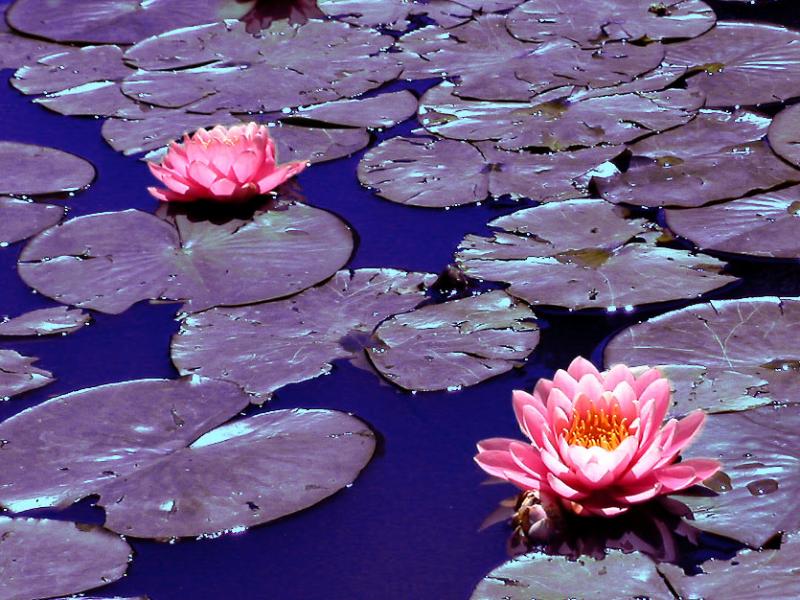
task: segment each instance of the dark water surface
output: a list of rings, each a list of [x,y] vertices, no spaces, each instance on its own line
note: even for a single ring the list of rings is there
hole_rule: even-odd
[[[103,596],[149,594],[153,600],[362,598],[367,599],[464,599],[485,574],[505,560],[509,529],[501,525],[479,532],[478,528],[499,501],[514,494],[511,485],[482,486],[485,477],[472,462],[475,442],[486,437],[519,435],[510,407],[511,389],[531,389],[537,379],[563,367],[578,353],[598,360],[602,342],[615,332],[646,317],[693,303],[689,300],[614,315],[536,310],[544,328],[542,341],[525,368],[459,392],[409,394],[379,382],[376,377],[343,362],[330,375],[281,389],[267,408],[317,407],[351,411],[373,427],[381,439],[377,455],[353,485],[315,507],[246,533],[172,544],[130,540],[136,554],[126,578],[102,590]],[[459,241],[469,232],[484,232],[487,220],[520,208],[520,204],[487,203],[444,211],[407,207],[385,201],[360,187],[354,175],[359,155],[311,167],[298,178],[308,203],[333,211],[351,224],[360,240],[349,267],[392,267],[440,272],[447,266]],[[40,359],[37,366],[54,372],[57,382],[0,405],[0,418],[5,418],[56,395],[100,384],[147,377],[176,377],[168,355],[170,336],[178,329],[173,318],[180,305],[139,303],[119,317],[94,313],[92,325],[64,338],[3,340],[0,345]],[[153,182],[144,163],[114,152],[100,137],[101,119],[62,117],[32,103],[7,85],[0,90],[0,123],[2,138],[57,147],[86,158],[96,166],[99,176],[89,190],[59,201],[70,207],[69,217],[131,207],[153,212],[158,204],[145,191]],[[732,259],[733,270],[744,282],[708,297],[729,298],[756,295],[800,295],[800,268],[796,263],[750,262]],[[0,250],[0,315],[13,315],[57,304],[32,292],[16,275],[15,262],[23,242]],[[734,2],[711,2],[720,18],[760,19],[800,27],[796,0],[750,5]],[[104,515],[87,501],[56,516],[100,523]],[[408,122],[379,135],[389,137],[410,131],[415,124]]]

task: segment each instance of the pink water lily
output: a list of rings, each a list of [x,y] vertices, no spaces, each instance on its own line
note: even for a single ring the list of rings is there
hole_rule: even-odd
[[[148,192],[161,201],[182,202],[206,199],[224,202],[238,202],[259,194],[266,194],[288,179],[300,173],[307,165],[303,162],[292,162],[277,166],[275,145],[266,126],[249,123],[229,127],[217,126],[210,130],[200,129],[190,136],[184,136],[183,142],[171,144],[161,164],[148,163],[151,172],[167,189],[150,187]]]
[[[513,391],[513,406],[520,427],[531,443],[502,438],[487,439],[479,443],[476,462],[487,473],[513,483],[520,489],[559,499],[564,507],[578,514],[612,516],[624,512],[632,505],[644,502],[656,496],[680,491],[705,480],[720,469],[719,461],[698,458],[677,462],[680,452],[698,435],[705,418],[704,412],[697,410],[680,420],[672,419],[663,424],[672,395],[669,382],[657,369],[633,369],[619,364],[601,374],[589,361],[579,357],[574,360],[566,371],[558,370],[553,380],[540,379],[532,395],[522,391]]]

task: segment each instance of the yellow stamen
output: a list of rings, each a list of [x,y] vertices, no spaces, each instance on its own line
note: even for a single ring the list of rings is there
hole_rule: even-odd
[[[609,415],[605,410],[598,410],[593,406],[582,414],[575,412],[569,427],[564,429],[564,434],[568,445],[579,445],[585,447],[599,446],[607,450],[614,450],[625,439],[630,436],[626,418],[620,418],[619,407],[615,405]]]

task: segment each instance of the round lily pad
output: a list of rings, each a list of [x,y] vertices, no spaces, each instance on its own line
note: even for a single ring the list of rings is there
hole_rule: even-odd
[[[160,538],[196,536],[262,524],[311,506],[352,483],[370,459],[375,447],[374,434],[364,423],[346,413],[324,410],[281,410],[224,423],[248,404],[249,397],[232,384],[196,378],[179,380],[140,380],[95,387],[58,397],[0,423],[0,436],[4,441],[4,468],[0,478],[0,504],[16,510],[42,506],[60,506],[90,495],[99,495],[98,504],[106,509],[106,528],[135,537]]]
[[[89,185],[95,177],[94,167],[87,161],[72,154],[49,147],[0,140],[0,172],[4,173],[0,181],[0,194],[27,195],[36,195],[76,191]]]
[[[473,385],[522,365],[539,341],[539,328],[533,321],[535,315],[527,306],[516,301],[503,291],[496,291],[425,307],[391,317],[379,325],[375,331],[367,355],[378,371],[390,381],[404,389],[417,391],[454,390]]]
[[[666,55],[666,62],[677,67],[686,68],[691,74],[687,81],[688,88],[701,90],[707,96],[707,107],[730,107],[783,101],[800,94],[800,32],[775,25],[735,21],[731,22],[720,22],[709,32],[695,39],[670,45]]]
[[[297,110],[290,115],[294,117],[350,127],[369,127],[373,128],[390,127],[397,124],[414,115],[418,106],[417,98],[408,89],[364,99],[349,99],[314,105]]]
[[[711,257],[658,246],[655,242],[660,233],[643,219],[627,219],[619,209],[601,200],[584,200],[576,199],[522,210],[490,222],[498,231],[490,239],[469,234],[460,245],[456,257],[457,264],[469,277],[509,283],[508,292],[532,305],[540,304],[566,307],[571,309],[602,308],[613,310],[701,294],[737,280],[719,273],[725,264]]]
[[[76,4],[73,0],[17,0],[6,13],[6,19],[12,28],[32,36],[63,42],[108,43],[130,44],[149,36],[166,30],[215,21],[226,18],[239,18],[248,12],[254,3],[228,0],[213,0],[201,3],[191,0],[151,0],[147,2],[136,0],[82,0]]]
[[[135,210],[94,214],[73,219],[44,232],[29,242],[20,256],[19,273],[26,283],[43,294],[63,303],[117,315],[141,300],[156,299],[186,302],[187,310],[196,311],[218,305],[238,305],[291,295],[328,278],[347,262],[353,249],[352,233],[346,224],[330,213],[302,204],[278,201],[255,213],[251,219],[234,218],[222,223],[192,219],[183,214],[163,219]]]
[[[61,334],[63,335],[77,331],[89,323],[91,319],[89,315],[80,310],[63,307],[52,308],[35,310],[6,320],[0,320],[0,336],[36,336]]]
[[[800,258],[800,186],[795,185],[781,190],[698,208],[665,211],[667,224],[674,233],[690,240],[699,248],[731,253],[773,258]]]
[[[126,112],[137,103],[122,93],[119,82],[111,81],[102,81],[84,84],[34,99],[34,103],[39,104],[54,112],[64,115],[73,116],[113,116],[124,117]]]
[[[784,109],[775,116],[769,128],[768,135],[769,142],[773,150],[780,156],[789,162],[800,167],[800,104],[795,104]]]
[[[22,355],[13,350],[0,349],[0,399],[4,399],[47,385],[53,381],[52,373],[32,366],[37,359]]]
[[[770,119],[752,112],[741,110],[733,112],[702,110],[696,118],[687,124],[664,133],[646,138],[630,147],[633,154],[627,172],[596,180],[599,192],[607,201],[646,206],[672,206],[697,207],[717,200],[737,198],[756,190],[767,190],[785,183],[800,181],[800,172],[778,158],[763,139],[770,124]]]
[[[771,403],[796,402],[800,375],[800,361],[796,341],[800,335],[800,299],[764,297],[733,300],[713,301],[670,312],[624,330],[612,339],[605,350],[605,364],[625,363],[631,365],[674,365],[668,374],[685,392],[674,396],[674,413],[684,414],[696,408],[702,408],[710,412],[746,409]]]
[[[456,78],[458,86],[454,93],[462,97],[489,100],[525,101],[539,93],[565,86],[603,87],[631,81],[636,76],[655,69],[662,61],[664,49],[657,43],[641,46],[631,44],[609,43],[599,48],[584,49],[574,42],[560,38],[543,44],[525,43],[511,36],[506,28],[505,15],[487,14],[451,29],[429,26],[403,36],[398,44],[405,78],[416,79],[438,76]]]
[[[0,574],[0,597],[7,600],[32,600],[76,593],[106,585],[123,577],[128,566],[132,551],[128,544],[120,537],[98,527],[71,522],[42,519],[0,517]]]
[[[64,208],[60,206],[2,197],[0,197],[0,245],[12,243],[29,237],[58,223],[64,215]]]
[[[711,7],[699,0],[666,0],[659,2],[648,0],[613,0],[600,3],[585,3],[580,0],[529,0],[511,11],[508,16],[508,29],[517,38],[528,41],[543,42],[556,38],[566,38],[587,46],[593,47],[602,42],[618,40],[630,41],[693,38],[709,30],[716,23],[716,16]]]
[[[361,355],[370,334],[377,324],[391,315],[409,310],[425,299],[425,287],[433,283],[435,276],[422,273],[411,273],[390,269],[361,269],[353,272],[340,271],[328,282],[285,300],[251,305],[237,308],[216,308],[183,318],[180,332],[172,339],[171,358],[181,374],[194,374],[234,382],[248,392],[263,399],[282,386],[310,379],[329,372],[335,359],[352,359]]]
[[[500,148],[512,150],[528,147],[543,147],[553,150],[609,144],[619,144],[681,125],[692,119],[703,103],[703,95],[679,89],[657,92],[620,94],[582,99],[577,96],[569,96],[541,102],[497,102],[464,100],[451,93],[457,88],[453,84],[445,83],[430,89],[420,101],[420,121],[429,132],[449,138],[463,140],[497,140]]]
[[[625,554],[617,550],[611,550],[601,561],[587,556],[574,561],[562,556],[551,556],[536,552],[519,556],[503,564],[484,577],[471,596],[471,600],[561,600],[565,598],[579,598],[583,600],[606,600],[611,593],[618,600],[632,600],[645,597],[651,600],[674,600],[673,596],[657,572],[655,562],[640,553]]]

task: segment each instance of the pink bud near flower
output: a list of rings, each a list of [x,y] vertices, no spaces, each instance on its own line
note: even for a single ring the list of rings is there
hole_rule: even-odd
[[[229,127],[217,126],[210,130],[200,129],[190,136],[184,136],[183,142],[171,144],[161,164],[148,163],[151,172],[168,189],[149,187],[149,192],[160,201],[183,202],[205,199],[223,202],[238,202],[259,194],[266,194],[288,179],[300,173],[307,164],[303,162],[292,162],[281,165],[276,164],[275,145],[266,126],[249,123]]]
[[[668,380],[655,368],[638,373],[623,364],[601,373],[588,361],[579,357],[574,360],[566,371],[558,370],[553,380],[540,379],[531,395],[522,391],[513,392],[513,405],[520,428],[531,443],[502,438],[487,439],[479,443],[476,461],[485,472],[515,484],[520,489],[558,498],[564,507],[578,514],[612,516],[624,512],[632,505],[644,502],[656,496],[680,491],[705,480],[720,469],[719,461],[699,458],[676,462],[680,453],[698,435],[705,418],[703,411],[694,411],[681,420],[671,419],[663,424],[670,402],[671,392]]]

